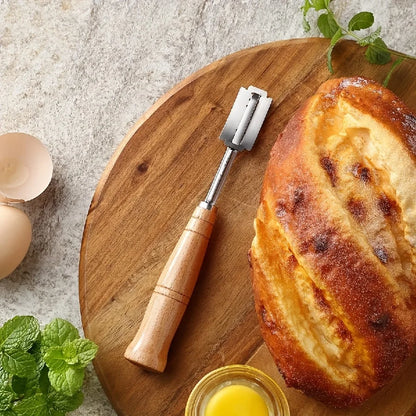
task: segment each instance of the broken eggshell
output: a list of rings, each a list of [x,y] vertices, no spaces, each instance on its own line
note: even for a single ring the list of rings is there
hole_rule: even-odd
[[[30,220],[24,212],[14,207],[6,205],[0,205],[0,236],[2,236],[0,239],[0,280],[13,272],[21,262],[25,256],[29,248],[32,234],[32,226]]]
[[[47,187],[51,181],[53,168],[52,161],[47,148],[37,139],[30,135],[22,133],[8,133],[0,136],[0,237],[0,280],[14,271],[24,258],[29,248],[32,236],[32,227],[29,217],[22,211],[7,204],[11,202],[23,202],[31,200],[41,194]]]
[[[0,136],[0,202],[22,202],[31,200],[41,194],[47,187],[51,181],[53,168],[52,161],[48,151],[44,145],[37,139],[30,135],[22,133],[8,133]]]

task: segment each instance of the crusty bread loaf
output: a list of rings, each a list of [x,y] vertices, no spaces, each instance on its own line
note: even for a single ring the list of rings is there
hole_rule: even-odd
[[[335,407],[356,406],[393,378],[414,347],[416,340],[416,117],[393,93],[372,81],[358,77],[329,80],[298,110],[274,145],[265,176],[255,226],[256,233],[250,252],[256,308],[264,338],[287,384]]]

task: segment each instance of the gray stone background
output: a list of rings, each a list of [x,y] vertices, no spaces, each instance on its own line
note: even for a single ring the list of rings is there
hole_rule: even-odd
[[[317,35],[313,29],[308,35],[303,32],[300,8],[302,0],[137,0],[133,1],[65,0],[0,0],[0,134],[12,131],[26,132],[39,138],[48,147],[54,162],[54,176],[49,188],[38,198],[23,205],[33,224],[33,240],[26,259],[12,275],[0,281],[0,325],[16,314],[35,315],[43,325],[58,316],[69,320],[81,329],[78,295],[78,261],[84,222],[95,187],[109,158],[131,126],[157,99],[185,77],[209,63],[235,51],[271,41]],[[391,48],[416,55],[416,4],[414,0],[334,0],[333,7],[340,18],[346,22],[356,12],[366,10],[374,12],[376,24],[381,25],[383,38]],[[86,377],[85,402],[73,415],[115,415],[102,390],[91,366]]]

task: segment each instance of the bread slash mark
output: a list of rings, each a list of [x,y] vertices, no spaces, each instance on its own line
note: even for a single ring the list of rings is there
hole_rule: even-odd
[[[363,201],[358,199],[351,198],[347,203],[347,206],[349,211],[353,216],[357,222],[361,223],[365,221],[367,215],[367,211],[366,209]]]
[[[324,168],[328,175],[331,181],[332,186],[335,187],[337,181],[336,166],[332,159],[328,157],[322,157],[320,161],[322,167]]]
[[[369,168],[368,168],[364,166],[359,163],[356,163],[352,168],[352,172],[354,176],[355,177],[359,179],[363,182],[367,184],[371,181],[371,176]]]

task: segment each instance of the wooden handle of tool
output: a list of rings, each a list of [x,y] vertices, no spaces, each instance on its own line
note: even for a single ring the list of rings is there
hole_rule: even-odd
[[[195,210],[166,264],[153,292],[140,327],[135,337],[126,350],[124,355],[128,360],[149,370],[160,372],[164,371],[167,361],[168,350],[187,306],[196,283],[216,217],[216,207],[208,209],[198,206]]]

